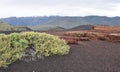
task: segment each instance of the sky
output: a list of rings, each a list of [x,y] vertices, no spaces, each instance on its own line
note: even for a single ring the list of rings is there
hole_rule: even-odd
[[[55,15],[64,16],[85,16],[92,15],[107,16],[112,17],[116,16],[120,16],[120,0],[0,0],[0,18],[11,17],[12,15],[12,17],[14,16],[18,17],[35,16],[49,16],[53,15],[57,16]]]

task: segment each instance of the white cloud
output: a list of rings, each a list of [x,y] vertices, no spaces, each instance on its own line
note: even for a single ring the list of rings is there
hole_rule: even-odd
[[[18,16],[20,17],[21,16],[39,16],[50,15],[54,15],[71,16],[80,16],[93,15],[110,16],[120,16],[120,9],[119,11],[120,5],[120,0],[1,0],[0,5],[0,17]]]

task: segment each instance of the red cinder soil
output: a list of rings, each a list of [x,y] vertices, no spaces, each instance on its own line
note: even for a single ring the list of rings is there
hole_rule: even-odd
[[[93,30],[96,30],[108,32],[120,32],[120,26],[93,26]]]
[[[58,56],[48,57],[38,61],[27,63],[28,62],[19,61],[14,63],[10,65],[9,66],[8,68],[4,69],[0,69],[0,72],[120,72],[120,43],[116,42],[101,41],[97,40],[99,41],[83,41],[81,42],[77,45],[70,45],[71,47],[70,53],[68,55],[62,56]]]

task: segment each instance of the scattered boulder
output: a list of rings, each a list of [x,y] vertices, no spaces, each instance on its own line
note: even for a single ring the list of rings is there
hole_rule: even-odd
[[[82,41],[88,41],[91,40],[87,37],[80,37],[79,40]]]

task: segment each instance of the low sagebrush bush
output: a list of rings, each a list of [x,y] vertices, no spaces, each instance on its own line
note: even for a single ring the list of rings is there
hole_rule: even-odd
[[[23,32],[25,33],[21,33],[23,39],[24,37],[27,41],[28,39],[29,44],[33,44],[34,48],[36,51],[36,53],[40,52],[40,54],[42,54],[44,56],[61,55],[68,54],[69,50],[69,47],[64,40],[59,39],[57,36],[55,36],[48,34],[44,33],[32,32]]]
[[[10,64],[14,62],[19,59],[20,59],[25,56],[26,53],[25,53],[28,48],[33,48],[34,52],[33,50],[34,53],[31,54],[35,54],[33,56],[37,55],[38,54],[42,55],[43,56],[61,55],[64,55],[69,53],[69,47],[64,40],[62,40],[55,36],[48,34],[44,33],[32,32],[24,32],[22,33],[13,33],[9,35],[1,34],[0,35],[0,67],[6,67]]]
[[[9,64],[11,64],[11,63],[16,61],[17,60],[21,58],[24,53],[24,51],[27,46],[27,40],[22,39],[19,34],[15,33],[8,35],[3,35],[5,34],[0,35],[0,67],[5,67]]]

